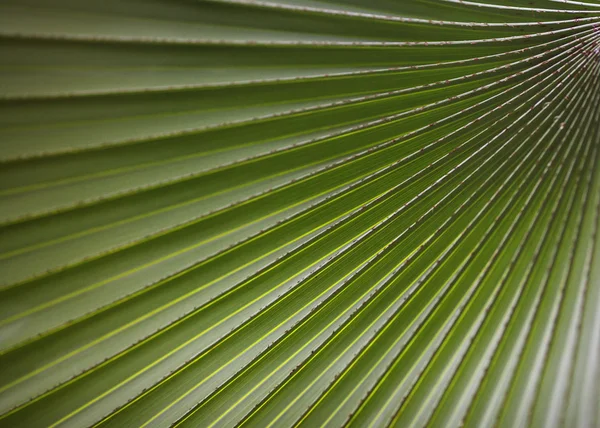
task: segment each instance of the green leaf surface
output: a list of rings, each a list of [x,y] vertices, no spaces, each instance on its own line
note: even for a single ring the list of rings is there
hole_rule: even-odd
[[[593,0],[372,0],[105,0],[4,0],[0,4],[0,427],[239,427],[591,427],[600,426],[600,107],[600,2]]]

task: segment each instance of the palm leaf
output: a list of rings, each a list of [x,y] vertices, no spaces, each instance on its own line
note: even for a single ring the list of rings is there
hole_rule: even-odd
[[[371,0],[103,0],[5,0],[0,3],[0,139],[0,273],[0,427],[132,426],[400,426],[597,426],[600,371],[600,238],[599,49],[600,2],[567,0]]]

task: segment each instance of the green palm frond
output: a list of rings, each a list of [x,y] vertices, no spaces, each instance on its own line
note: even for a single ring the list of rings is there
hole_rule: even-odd
[[[0,427],[111,426],[396,427],[600,427],[600,99],[600,0],[535,0],[1,0],[0,11]]]

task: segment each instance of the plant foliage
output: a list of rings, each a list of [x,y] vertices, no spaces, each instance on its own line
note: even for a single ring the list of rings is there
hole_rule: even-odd
[[[316,427],[458,427],[591,427],[600,425],[600,205],[599,74],[600,0],[1,0],[0,13],[0,426],[29,428],[63,426]]]

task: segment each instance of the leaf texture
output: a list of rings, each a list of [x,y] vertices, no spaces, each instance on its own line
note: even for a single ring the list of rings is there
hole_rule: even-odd
[[[567,0],[276,0],[2,0],[0,14],[0,427],[235,427],[390,427],[600,427],[600,79],[600,2]]]

